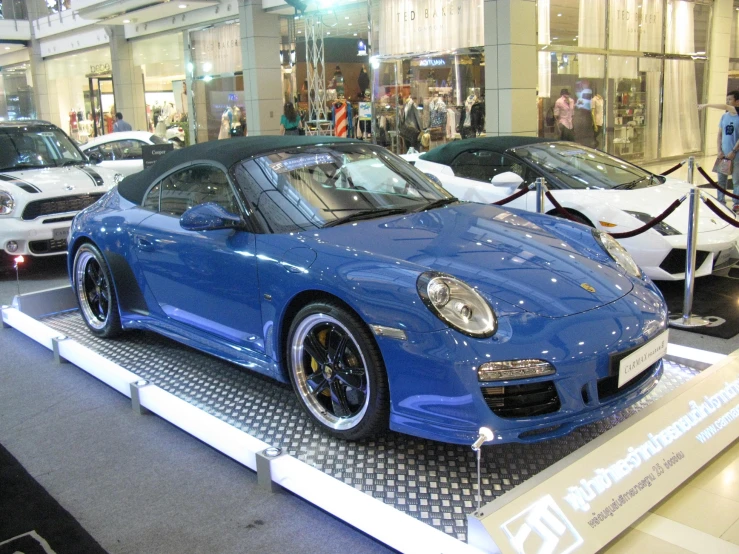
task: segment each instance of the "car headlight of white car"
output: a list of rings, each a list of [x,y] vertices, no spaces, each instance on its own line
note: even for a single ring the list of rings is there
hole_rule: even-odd
[[[481,295],[470,286],[458,279],[449,275],[435,272],[425,272],[417,279],[417,290],[425,305],[440,319],[448,325],[467,335],[478,338],[485,338],[493,335],[497,329],[497,319],[493,310]]]
[[[638,278],[642,278],[642,273],[640,269],[634,261],[631,256],[610,234],[594,231],[593,235],[596,240],[602,247],[619,266],[631,276]]]
[[[662,235],[680,235],[681,233],[676,229],[663,221],[653,227],[653,229]],[[647,223],[651,222],[654,218],[650,215],[646,213],[624,210],[628,214],[642,222]]]
[[[13,196],[7,191],[0,190],[0,215],[7,215],[11,213],[14,209],[15,203]]]
[[[119,173],[115,173],[113,177],[114,183],[116,185],[118,185],[123,178],[123,175]]]

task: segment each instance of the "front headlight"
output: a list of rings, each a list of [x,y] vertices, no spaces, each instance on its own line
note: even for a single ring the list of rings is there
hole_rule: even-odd
[[[641,270],[636,264],[629,253],[609,234],[595,231],[593,233],[594,237],[602,247],[611,257],[614,261],[630,275],[634,277],[641,278],[642,274]]]
[[[659,233],[664,236],[673,235],[680,235],[681,233],[676,229],[663,221],[653,227],[653,229]],[[644,223],[648,223],[652,221],[653,217],[646,213],[624,210],[628,214],[635,218]]]
[[[13,196],[8,192],[0,190],[0,215],[6,215],[10,214],[13,210],[15,204]]]
[[[123,178],[123,175],[119,173],[115,173],[113,178],[115,186],[116,185],[118,185]]]
[[[497,319],[492,309],[480,294],[463,282],[449,275],[435,272],[427,272],[418,277],[417,288],[419,294],[426,305],[433,313],[448,325],[467,335],[478,338],[485,338],[493,335],[497,328]]]

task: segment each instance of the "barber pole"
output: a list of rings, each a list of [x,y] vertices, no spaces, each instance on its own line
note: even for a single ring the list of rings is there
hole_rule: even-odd
[[[348,133],[347,120],[347,106],[345,102],[340,105],[335,105],[335,136],[340,137],[347,137]]]

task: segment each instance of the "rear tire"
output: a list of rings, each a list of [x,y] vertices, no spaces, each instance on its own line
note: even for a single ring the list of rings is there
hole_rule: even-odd
[[[308,305],[299,311],[291,325],[288,336],[286,358],[291,382],[305,412],[320,426],[340,438],[354,440],[367,438],[387,430],[389,419],[389,393],[386,373],[381,354],[364,322],[354,314],[334,302],[317,302]]]
[[[73,284],[75,293],[82,316],[86,324],[92,333],[100,337],[111,338],[121,333],[122,329],[113,279],[106,262],[98,248],[92,244],[86,242],[76,252],[73,269]]]

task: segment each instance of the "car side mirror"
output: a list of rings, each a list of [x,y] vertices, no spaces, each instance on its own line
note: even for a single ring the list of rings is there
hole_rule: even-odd
[[[523,183],[523,178],[519,175],[515,173],[510,171],[506,171],[496,175],[492,178],[491,183],[495,186],[513,188],[517,187]]]
[[[87,157],[90,162],[96,165],[104,161],[102,154],[98,152],[92,152],[87,154]]]
[[[243,222],[241,217],[228,211],[218,204],[212,202],[197,205],[190,208],[184,212],[180,218],[180,224],[183,229],[190,231],[203,231],[230,228],[240,228]]]

